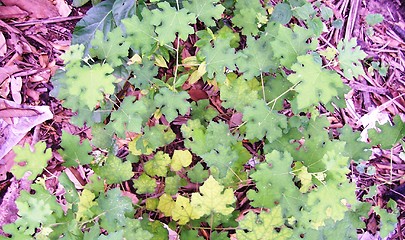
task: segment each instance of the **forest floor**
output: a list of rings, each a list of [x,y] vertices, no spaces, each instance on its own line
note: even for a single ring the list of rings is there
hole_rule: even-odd
[[[51,78],[58,68],[64,67],[60,55],[68,49],[75,24],[81,19],[90,5],[75,9],[62,0],[33,0],[0,0],[3,4],[0,8],[0,155],[0,201],[11,185],[12,176],[9,172],[14,163],[14,154],[10,149],[16,144],[22,145],[26,142],[33,143],[44,140],[48,147],[55,151],[60,148],[62,129],[69,129],[69,132],[83,136],[87,135],[89,129],[76,127],[68,122],[73,113],[69,110],[62,107],[59,101],[50,95],[52,88]],[[351,0],[332,0],[327,2],[337,15],[341,15],[344,20],[343,27],[323,34],[321,38],[325,46],[337,46],[339,39],[356,37],[358,43],[371,61],[380,62],[380,74],[373,74],[372,68],[378,66],[364,65],[366,75],[347,83],[352,89],[346,97],[347,108],[335,112],[332,122],[336,129],[348,123],[355,130],[363,131],[371,121],[391,121],[394,116],[399,115],[405,122],[405,3],[395,0],[373,0],[369,1]],[[391,235],[392,239],[403,239],[405,230],[405,202],[401,200],[405,193],[401,188],[405,183],[405,157],[401,154],[403,146],[399,145],[389,152],[376,149],[368,163],[375,167],[375,175],[367,176],[354,171],[357,176],[357,185],[363,187],[374,185],[378,186],[375,200],[382,207],[389,196],[396,192],[401,212],[396,234]],[[365,17],[371,13],[381,13],[385,21],[372,27],[365,25]],[[46,170],[53,173],[63,170],[59,159],[52,159]],[[367,231],[373,234],[377,231],[377,219],[370,218],[367,222]],[[52,115],[44,116],[45,109],[38,106],[48,106]],[[22,105],[27,105],[36,107],[29,110]]]

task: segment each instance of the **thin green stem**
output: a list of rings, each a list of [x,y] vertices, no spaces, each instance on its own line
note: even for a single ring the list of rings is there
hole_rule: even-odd
[[[180,43],[180,39],[181,38],[177,37],[177,46],[175,50],[176,52],[176,64],[174,73],[173,88],[175,90],[176,83],[177,79],[179,63],[179,53]]]
[[[263,74],[261,71],[260,75],[262,88],[262,89],[263,98],[265,101],[266,97],[264,85],[264,81]]]
[[[269,104],[273,103],[271,110],[273,110],[277,101],[284,95],[293,90],[297,85],[301,83],[302,82],[298,82],[292,86],[284,92],[277,97],[266,104],[267,105],[271,105]]]

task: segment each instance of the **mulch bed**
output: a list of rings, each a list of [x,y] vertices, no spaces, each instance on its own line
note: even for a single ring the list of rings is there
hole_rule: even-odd
[[[362,50],[368,55],[364,65],[366,75],[355,80],[344,82],[352,88],[347,97],[348,108],[337,111],[329,116],[334,120],[331,128],[339,128],[346,124],[360,131],[364,130],[364,116],[386,118],[391,119],[398,114],[405,122],[405,2],[401,7],[401,2],[394,0],[387,1],[379,0],[366,1],[354,0],[338,0],[336,1],[326,1],[334,11],[335,16],[341,16],[344,21],[343,27],[323,34],[320,43],[321,48],[331,47],[336,48],[338,41],[344,38],[349,39],[355,37]],[[52,85],[50,79],[57,69],[63,66],[63,62],[59,57],[69,46],[72,33],[75,25],[91,6],[87,5],[81,8],[73,8],[69,16],[62,17],[56,16],[37,19],[28,14],[20,18],[0,17],[0,28],[7,47],[4,52],[4,46],[0,46],[0,98],[9,100],[32,106],[48,106],[55,117],[34,128],[21,140],[20,144],[27,142],[34,143],[40,140],[45,141],[48,147],[56,151],[59,147],[62,129],[67,129],[71,132],[86,137],[87,129],[81,129],[68,123],[73,113],[66,109],[62,108],[58,100],[50,96]],[[362,190],[358,194],[359,199],[368,192],[368,186],[377,185],[377,195],[372,199],[367,199],[379,206],[384,206],[390,197],[397,200],[400,211],[399,223],[396,232],[389,239],[403,239],[405,235],[405,205],[403,199],[405,192],[405,158],[399,153],[403,152],[402,146],[398,146],[389,151],[384,151],[378,148],[374,149],[372,157],[366,164],[376,168],[375,174],[358,173],[352,165],[352,174],[356,175],[357,184]],[[12,175],[7,173],[13,164],[13,152],[6,155],[0,162],[0,202],[11,184]],[[373,27],[374,34],[370,35],[370,30],[365,21],[365,17],[370,13],[380,13],[385,17],[384,22]],[[385,78],[371,69],[372,61],[377,62],[388,67]],[[377,220],[375,216],[371,216],[367,221],[367,231],[373,234],[377,231]],[[56,158],[50,164],[47,169],[51,172],[57,172],[63,170],[60,165],[61,161]],[[0,115],[0,120],[5,118]]]

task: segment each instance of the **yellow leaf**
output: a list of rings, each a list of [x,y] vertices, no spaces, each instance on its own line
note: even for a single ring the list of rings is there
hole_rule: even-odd
[[[136,148],[137,141],[143,136],[141,135],[137,135],[132,141],[128,143],[128,146],[129,150],[133,155],[138,156],[142,155],[143,154],[142,151]],[[145,153],[144,154],[148,155],[152,153],[153,151],[152,149],[148,148],[147,148]],[[142,140],[140,141],[143,141],[145,147],[147,146],[146,142]]]
[[[130,65],[135,64],[133,63],[142,64],[142,59],[140,55],[136,54],[128,60],[127,64]]]
[[[233,193],[233,189],[229,188],[224,191],[224,187],[217,182],[211,175],[204,183],[200,188],[201,193],[193,193],[191,199],[191,205],[198,211],[199,217],[212,214],[218,213],[223,215],[227,215],[232,213],[234,209],[233,207],[229,206],[235,202],[234,194]]]
[[[82,193],[79,197],[80,200],[78,204],[78,209],[76,217],[77,222],[78,221],[83,221],[91,219],[93,217],[93,213],[90,209],[98,203],[94,202],[95,194],[90,191],[86,189],[84,189]]]
[[[165,60],[162,55],[158,55],[156,56],[155,57],[155,64],[160,67],[167,68],[168,68],[167,64]]]
[[[165,193],[159,199],[159,205],[158,203],[157,209],[161,211],[166,217],[168,217],[172,216],[172,212],[175,205],[175,203],[171,196]]]
[[[190,221],[192,219],[197,219],[201,217],[201,216],[196,210],[190,203],[188,198],[182,196],[178,196],[176,200],[175,205],[172,212],[172,216],[173,220],[178,221],[178,224],[183,225]]]
[[[206,72],[206,63],[204,62],[200,64],[197,70],[193,72],[190,76],[188,80],[189,82],[189,84],[193,84],[199,80]]]
[[[312,177],[311,173],[308,173],[307,167],[303,166],[299,169],[298,168],[299,173],[298,171],[297,177],[300,179],[301,183],[300,192],[302,193],[306,193],[312,185]]]
[[[173,155],[172,158],[171,167],[173,171],[177,171],[181,170],[182,167],[186,167],[190,165],[192,161],[192,157],[191,153],[187,150],[175,150]]]
[[[191,56],[189,57],[188,57],[182,60],[182,63],[184,67],[188,67],[197,66],[199,63],[196,56]]]

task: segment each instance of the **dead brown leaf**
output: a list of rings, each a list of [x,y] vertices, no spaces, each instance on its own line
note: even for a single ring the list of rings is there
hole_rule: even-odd
[[[26,134],[30,130],[35,126],[47,120],[51,119],[53,115],[48,106],[30,106],[17,104],[11,101],[0,99],[0,132],[4,135],[0,139],[0,159],[13,148]]]
[[[20,18],[23,18],[28,16],[29,14],[28,12],[23,10],[17,6],[0,6],[0,19]]]
[[[28,12],[30,17],[38,19],[43,18],[59,17],[59,13],[56,7],[48,0],[37,0],[33,1],[29,0],[2,0],[3,4],[7,6],[16,6],[23,10]]]
[[[10,77],[11,83],[11,89],[12,97],[14,101],[15,102],[19,104],[23,103],[22,102],[21,92],[22,84],[22,78],[20,77],[12,77],[14,76]]]
[[[4,80],[8,78],[13,74],[19,71],[20,71],[19,67],[15,65],[9,65],[11,66],[0,67],[0,83],[4,81]]]
[[[0,88],[0,97],[6,99],[8,95],[10,92],[10,86],[9,88],[10,79],[8,78],[6,79],[2,82],[1,81]]]
[[[7,52],[7,46],[5,38],[2,32],[0,32],[0,56],[5,56],[5,55]],[[1,13],[1,8],[0,11]]]
[[[69,16],[72,10],[70,6],[67,4],[65,0],[55,0],[55,6],[57,9],[60,15],[60,16],[65,17]]]
[[[34,102],[35,102],[39,101],[40,97],[40,93],[38,91],[31,89],[26,89],[26,91],[25,92],[28,97],[32,98]]]

